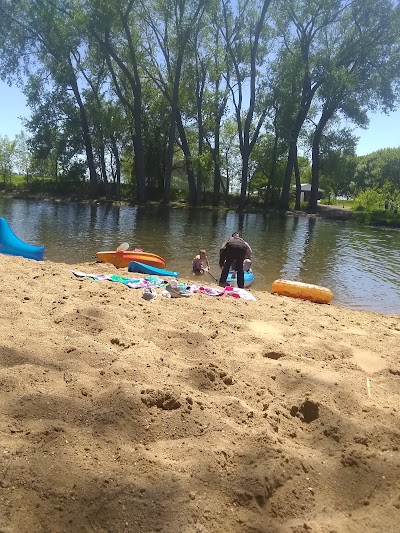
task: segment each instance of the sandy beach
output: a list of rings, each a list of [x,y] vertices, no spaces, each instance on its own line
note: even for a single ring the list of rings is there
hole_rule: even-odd
[[[270,533],[399,532],[400,516],[400,317],[348,310],[334,305],[319,305],[254,290],[255,302],[198,293],[189,298],[167,299],[159,294],[153,302],[142,299],[142,289],[130,289],[120,283],[76,278],[70,268],[96,274],[125,274],[112,266],[94,263],[71,265],[32,261],[0,255],[1,297],[0,322],[0,425],[0,532],[113,532],[223,533],[264,532]]]

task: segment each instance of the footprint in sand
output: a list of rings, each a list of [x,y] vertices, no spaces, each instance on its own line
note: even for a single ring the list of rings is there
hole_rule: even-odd
[[[366,331],[360,328],[356,327],[345,327],[341,329],[342,332],[354,335],[364,336],[368,334]]]
[[[267,322],[261,321],[251,321],[249,324],[250,329],[257,335],[263,338],[266,338],[274,340],[283,340],[283,330],[279,327]]]
[[[388,367],[385,360],[376,353],[374,352],[357,348],[353,348],[353,359],[356,364],[363,370],[368,373],[372,373],[379,372]]]
[[[242,346],[243,345],[234,346],[233,349],[235,353],[236,354],[240,356],[243,354],[247,354],[250,355],[258,353],[259,349],[260,349],[260,345],[255,343],[249,343],[249,344]]]

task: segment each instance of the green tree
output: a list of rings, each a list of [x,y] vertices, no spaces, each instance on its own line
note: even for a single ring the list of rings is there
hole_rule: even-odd
[[[389,187],[391,192],[393,192],[400,189],[400,147],[398,148],[388,148],[377,151],[367,155],[358,157],[356,163],[356,167],[353,178],[355,187],[357,192],[367,189],[383,188],[385,184]]]
[[[396,60],[399,50],[399,23],[395,15],[395,9],[390,0],[356,1],[343,10],[340,18],[331,24],[324,38],[326,50],[324,57],[326,74],[325,79],[317,94],[322,104],[322,112],[314,132],[312,146],[312,186],[310,198],[310,210],[316,213],[319,170],[319,149],[325,127],[338,111],[358,125],[365,125],[367,121],[366,111],[370,108],[392,109],[395,103],[396,97],[394,86],[398,79],[399,64]]]
[[[152,2],[141,2],[147,27],[147,51],[151,60],[145,69],[147,74],[154,82],[166,99],[170,107],[170,119],[166,157],[164,181],[164,195],[163,200],[167,205],[170,201],[172,172],[177,128],[185,157],[189,191],[189,203],[194,206],[197,202],[197,193],[190,147],[183,124],[180,106],[180,98],[182,74],[185,56],[187,52],[190,40],[196,30],[198,22],[203,15],[207,4],[207,0],[193,1],[167,0],[163,2],[154,1]]]
[[[269,106],[267,101],[263,101],[262,92],[258,92],[257,82],[260,82],[262,68],[267,64],[267,56],[269,36],[265,21],[271,0],[239,2],[233,5],[227,0],[221,0],[223,20],[221,23],[220,28],[229,57],[229,86],[236,119],[239,144],[242,161],[241,180],[241,188],[239,204],[241,210],[245,205],[249,171],[250,156],[268,112]],[[248,105],[245,104],[247,85],[249,88]]]
[[[320,185],[327,195],[340,196],[350,196],[351,192],[351,184],[354,175],[356,164],[356,159],[355,152],[357,140],[350,131],[346,128],[339,130],[333,128],[324,133],[321,141],[320,150]]]
[[[286,0],[276,9],[275,19],[287,56],[294,67],[293,84],[296,105],[291,120],[289,148],[286,168],[281,191],[280,208],[286,210],[289,206],[289,198],[292,175],[297,153],[297,142],[304,123],[309,113],[314,96],[326,77],[326,72],[324,68],[324,51],[321,47],[327,30],[341,15],[344,6],[340,0],[313,0],[306,2],[299,0]]]
[[[94,49],[99,48],[94,55],[105,59],[108,68],[109,80],[115,94],[125,109],[129,117],[129,126],[127,131],[131,132],[134,155],[132,171],[136,185],[137,200],[143,203],[146,199],[146,184],[145,151],[143,135],[144,123],[144,105],[142,95],[143,78],[140,69],[141,56],[140,31],[138,23],[142,16],[139,4],[131,0],[119,0],[111,3],[101,0],[94,2],[89,1],[85,3],[85,25],[89,41],[93,45]],[[116,131],[111,139],[115,161],[119,158],[116,152],[117,142]]]
[[[58,179],[63,175],[68,175],[70,168],[77,162],[77,158],[81,156],[82,141],[82,132],[77,108],[72,95],[59,86],[44,82],[44,76],[42,72],[37,72],[36,75],[30,75],[24,89],[28,105],[31,110],[31,118],[25,121],[25,126],[30,134],[29,144],[33,152],[33,161],[35,169],[35,173],[39,172],[46,176]]]
[[[15,136],[15,142],[14,171],[19,174],[24,176],[26,181],[29,181],[30,173],[32,169],[32,157],[27,136],[23,131],[19,134]]]
[[[11,3],[6,0],[0,0],[0,47],[3,51],[3,56],[0,63],[0,71],[3,77],[14,78],[20,70],[30,71],[34,60],[40,65],[38,72],[44,77],[48,77],[61,89],[65,91],[72,91],[76,102],[89,173],[90,181],[90,193],[93,197],[97,191],[97,174],[94,161],[90,129],[85,103],[82,97],[79,76],[79,70],[76,66],[77,58],[85,44],[82,39],[82,31],[80,11],[75,9],[75,4],[72,0],[67,2],[54,2],[50,0],[16,0]]]
[[[264,204],[268,209],[278,196],[283,176],[284,166],[284,157],[286,153],[287,146],[279,137],[275,129],[272,133],[261,134],[252,152],[251,158],[255,167],[254,173],[252,179],[252,187],[264,192]]]
[[[220,22],[222,14],[220,2],[215,2],[211,10],[207,13],[206,26],[202,33],[203,44],[202,49],[202,64],[207,64],[207,77],[203,95],[203,103],[202,116],[203,120],[202,129],[204,138],[213,161],[213,188],[212,205],[218,206],[221,198],[220,191],[226,196],[229,190],[229,185],[223,180],[222,173],[224,165],[223,157],[221,153],[223,141],[222,137],[223,119],[226,113],[229,96],[229,89],[230,71],[228,67],[228,52],[223,46],[223,41],[220,28]],[[229,137],[228,144],[233,140]]]
[[[16,151],[16,140],[12,141],[6,136],[0,136],[0,175],[3,183],[3,187],[6,188],[9,183],[10,183],[12,175],[14,163],[14,159]]]

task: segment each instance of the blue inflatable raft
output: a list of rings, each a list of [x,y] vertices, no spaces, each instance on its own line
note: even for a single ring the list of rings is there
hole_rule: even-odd
[[[244,274],[244,286],[245,288],[250,286],[254,281],[254,276],[252,272],[250,271],[245,271]],[[234,287],[237,287],[237,273],[235,278],[231,278],[234,273],[233,271],[230,271],[227,278],[227,283]]]
[[[145,274],[156,275],[170,277],[178,277],[180,272],[169,271],[161,269],[142,263],[134,261],[130,261],[128,265],[128,271],[133,272]]]
[[[0,253],[15,256],[21,256],[25,258],[39,261],[43,260],[45,248],[44,246],[37,246],[26,243],[17,237],[10,228],[6,219],[0,217]]]

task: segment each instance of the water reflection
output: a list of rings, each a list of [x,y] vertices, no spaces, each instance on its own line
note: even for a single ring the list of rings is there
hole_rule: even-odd
[[[115,249],[121,242],[128,242],[131,248],[140,247],[165,257],[168,269],[179,270],[183,276],[191,276],[191,260],[200,248],[206,248],[214,276],[219,276],[218,258],[220,245],[233,231],[240,230],[253,249],[253,264],[256,281],[253,287],[260,290],[270,290],[272,282],[280,277],[319,284],[331,288],[335,295],[335,301],[350,307],[396,313],[400,313],[400,231],[371,228],[340,222],[334,222],[303,216],[273,216],[247,213],[240,215],[232,211],[219,213],[213,210],[122,207],[59,202],[15,200],[0,198],[0,215],[6,218],[14,232],[25,241],[46,246],[45,258],[57,262],[74,263],[92,261],[97,250]]]

